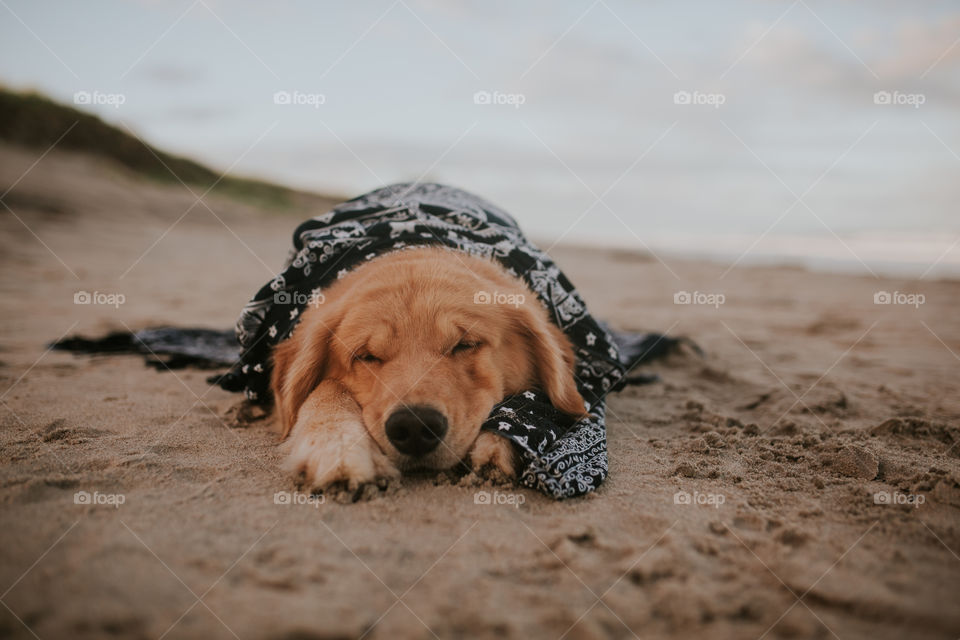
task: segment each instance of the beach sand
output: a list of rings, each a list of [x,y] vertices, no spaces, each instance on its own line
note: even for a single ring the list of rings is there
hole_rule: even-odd
[[[296,488],[278,469],[282,460],[270,419],[239,422],[240,396],[207,386],[205,371],[156,372],[136,356],[84,357],[45,350],[48,343],[64,336],[161,325],[229,327],[250,295],[281,266],[300,215],[265,212],[212,196],[201,202],[182,185],[148,182],[103,161],[53,150],[32,168],[37,152],[0,149],[0,188],[10,190],[0,220],[0,452],[0,603],[0,636],[29,638],[417,638],[957,638],[960,628],[960,282],[895,280],[808,272],[797,268],[730,266],[564,246],[550,250],[598,316],[617,327],[690,336],[707,352],[703,359],[688,350],[643,368],[662,376],[662,383],[627,389],[609,399],[610,478],[597,493],[561,503],[513,486],[480,486],[474,476],[423,475],[356,503],[276,504],[275,494]],[[722,306],[673,304],[677,291],[724,294]],[[923,305],[873,304],[877,291],[924,294]],[[74,305],[77,291],[124,295],[123,305]],[[480,490],[502,504],[476,504]],[[88,492],[94,504],[75,504],[76,493]]]

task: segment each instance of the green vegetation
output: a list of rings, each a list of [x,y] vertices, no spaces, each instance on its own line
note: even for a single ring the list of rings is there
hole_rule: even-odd
[[[198,195],[215,183],[212,192],[242,200],[271,209],[288,209],[304,199],[318,197],[263,181],[227,176],[220,178],[220,174],[194,161],[166,153],[148,145],[126,131],[108,124],[95,116],[55,102],[37,93],[19,93],[0,88],[0,140],[32,148],[47,149],[63,136],[56,148],[84,152],[110,159],[133,171],[158,181],[177,182],[177,176],[185,183],[200,190]]]

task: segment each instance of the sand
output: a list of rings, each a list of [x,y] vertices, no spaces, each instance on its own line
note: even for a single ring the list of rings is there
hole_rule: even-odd
[[[644,368],[664,381],[613,395],[609,403],[610,478],[599,492],[562,504],[512,486],[478,486],[476,477],[418,476],[355,503],[305,501],[282,473],[271,420],[238,421],[239,397],[206,385],[206,371],[155,372],[134,356],[84,358],[44,349],[59,336],[165,324],[231,327],[242,304],[282,262],[299,215],[265,213],[229,200],[209,198],[183,215],[196,198],[181,186],[149,182],[92,158],[55,151],[43,158],[3,199],[24,223],[5,210],[0,215],[0,452],[0,633],[3,637],[262,638],[679,638],[957,638],[960,624],[960,283],[812,273],[793,267],[736,267],[667,259],[667,266],[644,254],[561,247],[550,251],[587,298],[595,315],[626,329],[658,329],[692,337],[706,350],[706,358],[683,352]],[[0,149],[0,187],[5,190],[35,163],[36,152]],[[922,306],[873,304],[877,291],[924,294]],[[673,304],[677,291],[724,294],[721,306]],[[123,304],[73,304],[77,291],[124,295]]]

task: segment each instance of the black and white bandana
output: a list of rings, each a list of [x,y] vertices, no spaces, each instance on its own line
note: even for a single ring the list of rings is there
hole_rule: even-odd
[[[589,415],[576,421],[553,407],[543,391],[532,389],[507,397],[495,406],[481,428],[510,439],[523,456],[520,483],[559,500],[594,491],[606,478],[608,468],[605,427],[604,395],[620,387],[631,364],[622,359],[613,336],[589,314],[582,298],[550,258],[523,236],[513,218],[495,206],[465,191],[438,184],[395,184],[355,198],[301,224],[294,233],[294,249],[283,271],[260,289],[243,310],[235,330],[243,350],[240,361],[218,383],[227,390],[243,389],[252,402],[269,402],[270,357],[272,348],[290,335],[307,305],[318,299],[324,289],[362,263],[389,252],[431,245],[442,245],[477,256],[496,260],[511,274],[522,279],[536,295],[558,327],[570,338],[576,354],[575,378]]]

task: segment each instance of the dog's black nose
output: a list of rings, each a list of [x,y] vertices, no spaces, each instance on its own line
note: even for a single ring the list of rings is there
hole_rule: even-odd
[[[385,425],[386,434],[391,443],[402,453],[413,456],[422,456],[434,450],[446,434],[449,426],[444,415],[435,409],[424,406],[413,406],[400,409],[391,414]]]

